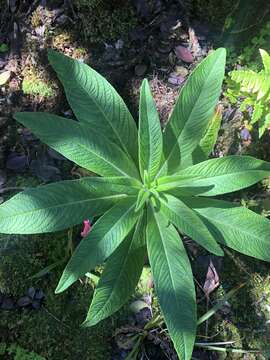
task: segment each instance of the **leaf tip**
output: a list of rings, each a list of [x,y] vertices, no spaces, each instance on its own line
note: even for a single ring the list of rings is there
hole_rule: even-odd
[[[80,327],[84,328],[91,327],[97,324],[97,321],[93,321],[93,319],[89,319],[88,316],[84,321],[80,326]]]
[[[55,290],[55,294],[59,294],[63,292],[67,287],[61,282],[61,279],[57,286]]]

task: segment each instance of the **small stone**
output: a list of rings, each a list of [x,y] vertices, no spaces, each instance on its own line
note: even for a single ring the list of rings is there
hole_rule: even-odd
[[[185,67],[181,66],[176,66],[175,68],[175,72],[178,76],[179,75],[183,77],[186,77],[187,76],[189,72],[188,71]]]
[[[15,304],[13,299],[8,297],[6,299],[5,296],[0,307],[1,309],[6,310],[11,310],[15,308]]]
[[[27,291],[27,296],[28,296],[32,299],[34,299],[35,293],[36,291],[34,287],[30,287]]]
[[[37,300],[34,300],[32,303],[32,305],[33,309],[37,310],[41,308],[41,302]]]
[[[137,324],[141,327],[143,327],[149,322],[152,317],[151,309],[147,307],[142,308],[140,311],[135,314]]]
[[[32,300],[27,296],[25,296],[21,297],[17,302],[17,305],[20,307],[25,307],[31,304]]]
[[[179,59],[187,63],[191,63],[195,60],[194,59],[189,49],[183,46],[180,45],[175,48],[175,53],[178,59]]]
[[[247,128],[243,128],[240,133],[241,139],[245,141],[251,140],[251,136],[249,130]]]
[[[182,76],[179,76],[175,73],[171,73],[169,76],[168,82],[173,85],[177,85],[178,86],[182,84],[185,80]]]
[[[135,66],[135,74],[140,77],[144,76],[147,70],[147,66],[144,64],[139,64]]]
[[[28,159],[26,155],[21,155],[17,153],[13,152],[14,153],[10,153],[7,158],[6,167],[10,170],[18,170],[16,171],[22,170],[26,167]]]

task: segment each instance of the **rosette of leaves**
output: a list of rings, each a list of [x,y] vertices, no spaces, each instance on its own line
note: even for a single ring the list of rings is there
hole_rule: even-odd
[[[270,174],[270,164],[248,156],[232,156],[206,160],[215,143],[221,114],[215,112],[223,81],[226,55],[224,49],[218,49],[210,54],[193,72],[182,89],[164,133],[161,128],[158,114],[147,80],[143,81],[141,88],[138,129],[124,102],[113,88],[102,76],[86,65],[56,52],[49,50],[49,59],[64,87],[68,101],[78,121],[46,113],[17,113],[14,118],[28,128],[45,143],[78,165],[99,175],[75,180],[62,181],[30,189],[18,194],[0,206],[0,228],[2,233],[23,234],[53,232],[81,223],[85,218],[97,218],[89,235],[82,239],[65,268],[56,290],[59,294],[98,265],[105,262],[105,267],[98,284],[84,326],[93,326],[119,309],[128,299],[134,290],[143,269],[145,256],[148,255],[153,275],[155,288],[166,324],[179,357],[186,360],[191,358],[196,332],[196,299],[191,266],[180,234],[186,234],[211,253],[223,256],[222,246],[228,246],[242,253],[266,261],[270,261],[270,222],[265,218],[235,203],[209,198],[238,190],[254,184]]]
[[[241,101],[240,110],[248,113],[249,122],[252,125],[258,122],[259,138],[261,138],[265,131],[270,125],[270,55],[264,50],[260,49],[260,53],[263,63],[264,69],[259,72],[248,69],[243,69],[231,71],[229,74],[231,81],[229,81],[229,87],[226,94],[229,100],[233,103],[237,103],[240,98]],[[248,108],[252,108],[251,116],[249,116]]]

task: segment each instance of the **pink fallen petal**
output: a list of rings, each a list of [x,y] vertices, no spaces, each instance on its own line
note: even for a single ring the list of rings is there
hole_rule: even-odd
[[[86,237],[90,232],[92,227],[91,223],[89,219],[87,219],[83,221],[83,231],[81,232],[81,236],[84,237]]]

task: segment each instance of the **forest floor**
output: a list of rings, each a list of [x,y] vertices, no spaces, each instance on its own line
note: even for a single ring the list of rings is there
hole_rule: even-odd
[[[161,1],[152,1],[156,6],[142,7],[143,1],[139,1],[136,8],[125,2],[113,11],[106,8],[90,8],[86,1],[54,1],[52,6],[48,1],[21,2],[9,1],[9,7],[1,0],[0,47],[0,74],[6,73],[6,81],[0,85],[0,203],[25,188],[63,179],[72,179],[87,175],[85,171],[79,168],[39,142],[33,135],[13,120],[13,114],[17,111],[46,111],[68,117],[73,116],[60,84],[48,63],[46,49],[51,47],[90,65],[107,78],[121,94],[136,119],[138,114],[138,100],[140,84],[144,77],[148,77],[160,115],[161,123],[165,125],[178,93],[190,73],[212,48],[215,40],[208,25],[200,21],[189,21],[189,11],[174,0],[164,8]],[[146,266],[136,293],[124,309],[95,327],[86,329],[79,327],[87,313],[97,278],[85,278],[60,295],[55,295],[54,291],[68,256],[80,238],[81,226],[54,234],[27,236],[0,236],[0,359],[33,360],[71,360],[75,359],[92,360],[125,359],[134,344],[126,339],[142,330],[146,322],[159,313],[148,267]],[[253,350],[258,352],[227,352],[203,351],[198,347],[194,352],[194,359],[268,359],[264,352],[270,346],[270,265],[238,254],[228,249],[223,260],[210,255],[186,237],[185,244],[189,251],[196,283],[199,315],[203,314],[223,297],[226,292],[245,284],[209,321],[198,327],[198,342],[231,342],[229,348]],[[220,134],[213,156],[222,156],[228,154],[252,154],[261,159],[270,160],[269,133],[260,141],[241,136],[243,115],[237,107],[233,107],[222,96],[223,118]],[[141,359],[176,359],[170,341],[157,326],[151,336],[147,336],[140,346]],[[269,200],[270,182],[266,180],[255,187],[229,196],[231,200],[238,201],[258,212],[268,215],[270,204]]]

